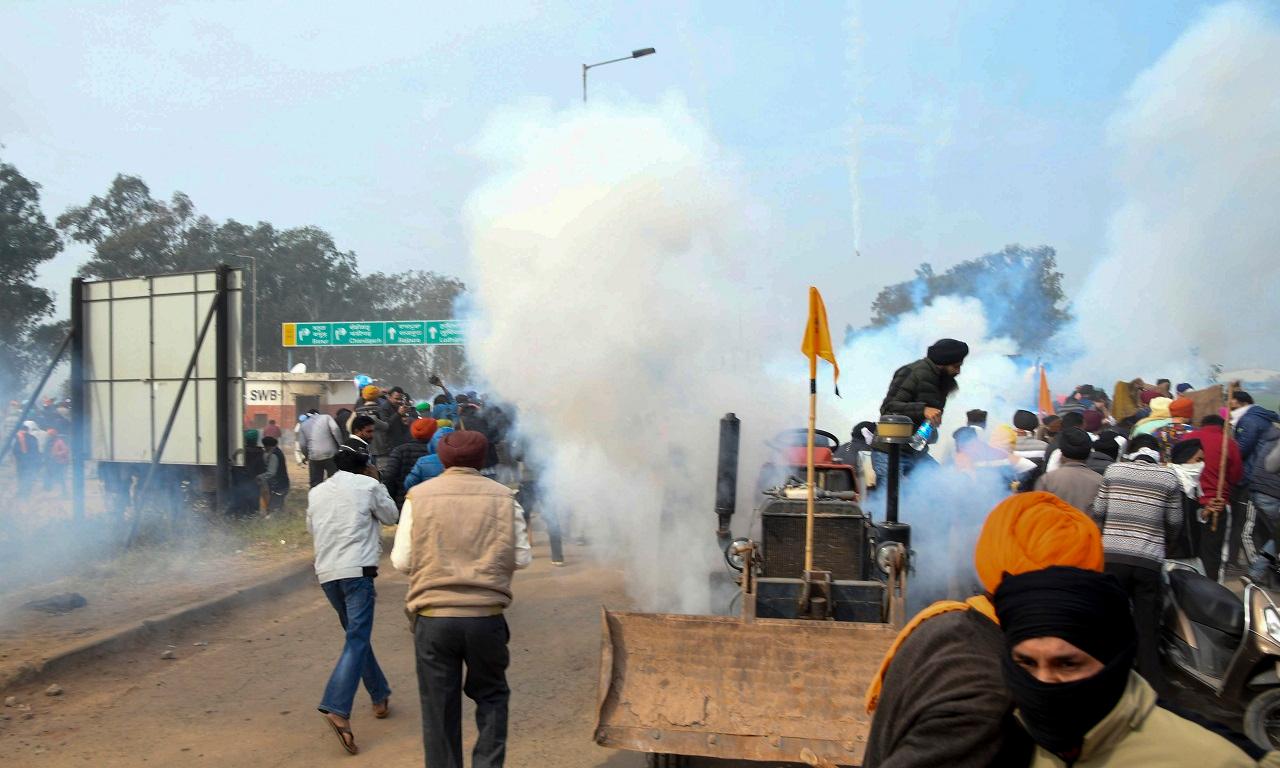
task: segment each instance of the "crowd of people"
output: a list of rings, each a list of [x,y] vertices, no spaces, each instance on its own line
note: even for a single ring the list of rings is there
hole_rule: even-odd
[[[70,400],[56,401],[52,398],[45,398],[33,407],[25,419],[18,423],[24,409],[19,401],[11,401],[4,418],[3,433],[10,437],[8,451],[13,457],[19,497],[25,497],[36,487],[65,497],[67,493],[67,477],[71,454],[68,438],[70,433]]]
[[[347,753],[359,752],[351,721],[356,693],[363,681],[374,718],[388,717],[392,687],[378,664],[371,641],[383,525],[397,525],[390,563],[410,578],[404,608],[412,623],[426,764],[433,766],[463,766],[461,704],[463,692],[475,702],[478,737],[472,753],[472,766],[496,768],[504,762],[510,689],[506,681],[509,632],[503,613],[512,600],[511,575],[532,562],[526,514],[511,486],[495,480],[500,433],[472,395],[443,396],[425,408],[407,408],[399,391],[384,393],[369,385],[345,422],[314,411],[300,426],[300,449],[312,467],[313,484],[308,495],[307,524],[314,541],[316,575],[345,632],[343,651],[326,684],[318,708]]]
[[[1270,578],[1280,526],[1280,416],[1236,387],[1226,387],[1227,399],[1163,379],[1149,386],[1140,380],[1118,382],[1111,396],[1091,384],[1077,387],[1049,413],[1018,410],[1007,424],[993,424],[985,411],[969,410],[947,463],[956,474],[1003,488],[1003,498],[987,516],[976,546],[973,566],[980,580],[977,596],[936,602],[918,613],[899,634],[865,697],[872,724],[864,766],[1278,765],[1280,754],[1262,749],[1245,737],[1169,704],[1159,651],[1164,565],[1173,558],[1189,562],[1214,581],[1234,567],[1260,581]],[[942,339],[894,375],[880,413],[905,415],[933,443],[950,395],[956,391],[968,347],[958,340]],[[870,422],[861,423],[846,451],[874,487],[889,465]],[[929,483],[940,466],[925,443],[920,451],[907,450],[902,465],[905,486]]]

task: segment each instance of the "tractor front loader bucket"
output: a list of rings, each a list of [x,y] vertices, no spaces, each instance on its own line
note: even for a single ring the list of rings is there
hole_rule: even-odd
[[[647,752],[735,759],[800,762],[805,749],[836,765],[858,765],[862,759],[871,719],[863,707],[864,692],[898,630],[886,624],[613,612],[603,611],[604,626],[596,742],[604,746]]]

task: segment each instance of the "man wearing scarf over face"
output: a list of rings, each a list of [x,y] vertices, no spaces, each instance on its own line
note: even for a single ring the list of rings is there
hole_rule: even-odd
[[[1017,708],[1016,716],[1037,745],[1032,768],[1127,766],[1191,766],[1195,768],[1255,766],[1257,762],[1228,740],[1159,706],[1153,688],[1132,669],[1138,643],[1127,594],[1111,576],[1071,567],[1051,567],[1038,571],[1006,576],[995,593],[994,605],[1008,649],[1002,659],[1003,674]]]
[[[1031,492],[1008,497],[988,515],[975,548],[975,568],[986,593],[963,602],[943,601],[927,607],[906,625],[885,657],[866,695],[866,707],[873,716],[863,767],[897,768],[932,766],[984,768],[988,766],[1025,765],[1032,749],[1025,737],[1013,738],[1018,729],[1009,727],[1012,705],[1000,671],[1004,645],[989,596],[1009,573],[1020,573],[1062,563],[1101,571],[1104,562],[1099,529],[1086,515],[1049,493]]]

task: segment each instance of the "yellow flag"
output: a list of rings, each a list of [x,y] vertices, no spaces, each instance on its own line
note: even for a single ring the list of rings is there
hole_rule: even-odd
[[[810,379],[816,379],[817,359],[821,358],[829,362],[834,367],[834,382],[836,386],[835,395],[839,396],[838,385],[839,369],[831,341],[830,332],[824,302],[816,287],[809,287],[809,315],[801,350],[810,360]]]

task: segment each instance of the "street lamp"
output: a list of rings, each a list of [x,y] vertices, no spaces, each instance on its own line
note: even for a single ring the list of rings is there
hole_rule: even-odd
[[[614,59],[593,64],[582,64],[583,100],[585,104],[587,100],[587,73],[589,69],[595,67],[650,55],[656,53],[655,49],[650,47],[635,50],[628,56]]]
[[[257,308],[258,304],[257,289],[257,263],[256,256],[246,256],[242,255],[238,258],[251,260],[251,352],[252,360],[251,369],[256,370],[258,366],[257,345]]]

